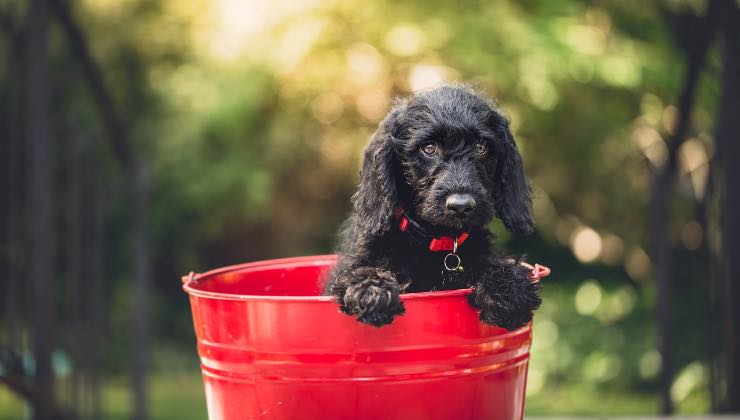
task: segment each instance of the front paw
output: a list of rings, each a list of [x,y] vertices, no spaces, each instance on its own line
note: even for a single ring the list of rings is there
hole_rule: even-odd
[[[400,292],[394,275],[389,271],[377,268],[363,267],[352,271],[349,275],[353,277],[352,281],[338,298],[341,310],[345,313],[351,315],[358,315],[358,321],[378,327],[391,323],[394,316],[403,314],[405,309],[400,299]]]
[[[532,320],[533,313],[539,306],[541,302],[538,283],[533,283],[529,277],[529,269],[516,265],[490,274],[491,278],[478,283],[473,294],[469,297],[471,305],[481,310],[479,319],[486,323],[499,326],[511,331],[523,326]]]

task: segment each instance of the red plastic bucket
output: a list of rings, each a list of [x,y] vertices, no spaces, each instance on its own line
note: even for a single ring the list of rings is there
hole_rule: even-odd
[[[391,325],[378,328],[362,324],[341,313],[329,297],[320,296],[320,280],[336,262],[336,256],[329,255],[273,260],[239,265],[184,277],[184,290],[189,293],[205,388],[209,420],[252,419],[522,419],[527,369],[531,339],[531,324],[511,332],[481,323],[476,312],[466,301],[471,289],[406,294],[401,297],[406,307],[406,314],[396,318]],[[536,277],[547,275],[547,268],[535,266]]]

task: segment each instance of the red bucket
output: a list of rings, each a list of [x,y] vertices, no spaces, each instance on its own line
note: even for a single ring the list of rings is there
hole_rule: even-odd
[[[362,324],[338,311],[338,306],[328,297],[320,295],[320,280],[336,262],[336,256],[329,255],[273,260],[239,265],[184,277],[184,291],[189,292],[210,420],[252,419],[522,419],[531,334],[531,324],[511,332],[481,323],[476,312],[467,302],[468,289],[401,295],[407,311],[390,325],[378,328]],[[534,266],[534,281],[548,273],[546,267]]]

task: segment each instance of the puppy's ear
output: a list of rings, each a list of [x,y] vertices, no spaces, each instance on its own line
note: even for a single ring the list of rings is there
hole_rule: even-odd
[[[495,207],[497,215],[503,222],[506,228],[511,232],[525,234],[529,233],[533,230],[534,224],[532,212],[532,192],[525,179],[522,160],[512,134],[507,123],[504,122],[499,131],[503,145],[495,175],[494,183],[495,187]]]
[[[371,235],[376,236],[383,234],[390,229],[394,210],[399,204],[400,161],[393,145],[394,135],[397,130],[396,122],[403,106],[397,105],[380,124],[378,129],[371,139],[369,144],[365,150],[358,189],[352,198],[358,225]]]

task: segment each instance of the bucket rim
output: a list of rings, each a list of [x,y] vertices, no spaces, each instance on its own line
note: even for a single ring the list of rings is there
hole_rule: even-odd
[[[183,290],[191,296],[221,300],[254,301],[299,302],[333,303],[332,297],[323,295],[313,296],[249,295],[207,291],[199,289],[194,286],[215,276],[234,271],[253,270],[272,266],[289,268],[297,266],[308,266],[312,265],[323,266],[337,262],[337,254],[325,254],[320,255],[294,257],[262,260],[221,267],[202,273],[191,272],[182,277]],[[422,299],[447,298],[468,295],[472,293],[472,288],[423,292],[405,293],[400,295],[402,301]]]

